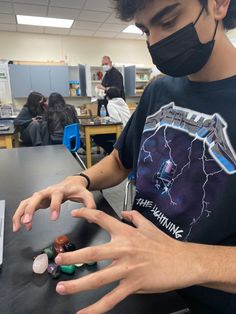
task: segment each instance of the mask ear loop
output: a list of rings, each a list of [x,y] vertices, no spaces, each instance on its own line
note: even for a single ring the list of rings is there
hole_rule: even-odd
[[[213,39],[214,41],[218,27],[219,22],[220,21],[216,20],[216,24],[214,33],[212,41]]]
[[[203,6],[197,18],[193,24],[195,27],[196,22],[197,23],[201,16],[205,8]]]
[[[212,40],[216,39],[215,38],[218,27],[219,22],[220,21],[216,20],[216,24]],[[193,24],[195,26],[198,21],[200,18],[204,10],[204,8],[203,6],[196,20]]]

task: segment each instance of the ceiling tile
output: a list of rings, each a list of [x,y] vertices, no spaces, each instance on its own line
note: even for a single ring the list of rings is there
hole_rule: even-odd
[[[94,32],[93,30],[86,30],[72,29],[70,33],[70,35],[81,36],[91,36],[95,33]]]
[[[42,5],[47,5],[49,4],[49,0],[12,0],[13,3],[22,3],[27,4]]]
[[[12,24],[0,24],[0,31],[14,31],[12,32],[16,31],[16,25]]]
[[[0,5],[0,12],[3,13],[13,14],[14,13],[13,11],[12,4],[8,2],[2,2],[1,0]]]
[[[70,29],[57,28],[51,27],[45,27],[45,33],[50,34],[66,35],[70,32]]]
[[[110,0],[95,0],[97,1],[91,0],[87,0],[83,9],[87,10],[100,11],[107,12],[111,12],[113,11]]]
[[[79,20],[88,21],[103,22],[108,18],[110,14],[106,12],[102,12],[90,11],[85,10],[83,11],[82,11],[78,18]]]
[[[124,22],[117,18],[116,14],[113,10],[111,0],[0,0],[0,30],[5,30],[23,32],[43,33],[69,35],[76,36],[115,38],[121,38],[145,40],[144,36],[139,37],[135,34],[125,34],[121,31],[132,22]],[[36,27],[38,26],[15,25],[16,21],[15,14],[31,15],[36,16],[45,16],[57,18],[67,18],[75,20],[72,26],[72,29],[50,28]]]
[[[65,0],[67,1],[63,0],[51,0],[50,3],[51,6],[57,7],[74,8],[81,9],[85,1],[86,0]]]
[[[127,25],[131,23],[130,22],[126,22],[122,21],[116,17],[116,13],[112,13],[109,18],[108,18],[106,22],[108,23],[123,24]]]
[[[73,24],[72,28],[75,29],[83,29],[92,30],[96,30],[103,24],[98,22],[93,22],[79,21],[75,21]]]
[[[18,4],[14,4],[14,8],[15,14],[25,15],[34,16],[43,16],[43,17],[47,16],[47,6],[32,5]]]
[[[107,32],[97,31],[94,35],[94,37],[100,37],[113,38],[118,34],[114,32]]]
[[[99,29],[99,31],[107,31],[112,32],[112,31],[116,32],[120,32],[126,28],[126,26],[122,25],[114,24],[104,23],[104,25],[103,23]]]
[[[37,26],[20,25],[19,25],[17,25],[17,31],[22,32],[38,33],[43,33],[44,29],[43,27]]]
[[[64,8],[54,7],[49,7],[48,13],[48,17],[59,18],[72,19],[76,19],[78,16],[80,12],[79,10],[75,9]]]
[[[2,24],[16,24],[16,20],[14,15],[6,14],[0,14],[0,20]]]

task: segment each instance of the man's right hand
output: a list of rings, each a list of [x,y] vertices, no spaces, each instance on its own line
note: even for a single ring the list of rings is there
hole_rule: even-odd
[[[85,187],[87,183],[83,177],[79,176],[68,176],[65,180],[58,184],[50,186],[47,188],[33,194],[31,197],[24,200],[20,203],[13,217],[13,232],[18,231],[23,224],[27,230],[31,230],[32,226],[32,219],[34,214],[36,210],[50,207],[50,214],[51,220],[57,220],[59,216],[61,204],[67,200],[69,200],[83,203],[85,207],[92,208],[96,208],[96,206],[92,193],[88,191]]]

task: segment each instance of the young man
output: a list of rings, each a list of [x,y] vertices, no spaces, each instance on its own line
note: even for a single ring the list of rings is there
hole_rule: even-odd
[[[80,314],[97,313],[105,313],[130,294],[137,293],[157,293],[178,289],[193,313],[236,313],[236,221],[234,197],[236,186],[236,158],[234,149],[236,145],[235,127],[236,101],[236,51],[225,34],[225,30],[235,27],[236,1],[224,0],[115,0],[116,7],[122,19],[127,20],[134,18],[136,23],[147,35],[148,47],[154,63],[167,76],[150,84],[145,91],[138,107],[118,141],[112,154],[85,172],[88,177],[70,177],[58,184],[37,193],[20,204],[13,219],[14,231],[19,230],[21,222],[30,230],[34,211],[40,208],[50,206],[52,219],[57,219],[61,202],[69,199],[82,200],[87,208],[71,213],[75,217],[81,217],[98,224],[111,233],[111,242],[96,248],[89,248],[70,253],[60,254],[56,259],[57,264],[68,264],[90,260],[110,259],[114,262],[107,268],[99,271],[91,276],[81,278],[75,281],[58,283],[57,290],[59,294],[68,294],[87,290],[119,280],[119,285],[95,304],[79,312]],[[135,211],[123,213],[123,217],[133,223],[136,228],[121,223],[101,212],[87,209],[95,207],[94,201],[86,188],[90,184],[90,190],[100,189],[117,184],[125,178],[131,169],[136,171],[137,192],[133,208],[140,212]]]

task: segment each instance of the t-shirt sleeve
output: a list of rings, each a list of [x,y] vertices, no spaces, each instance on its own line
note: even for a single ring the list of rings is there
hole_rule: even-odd
[[[132,155],[133,157],[132,147],[133,127],[132,128],[133,122],[132,124],[133,118],[133,114],[132,116],[129,120],[119,138],[115,144],[114,147],[118,151],[121,162],[126,169],[132,169],[133,167],[133,160]]]

